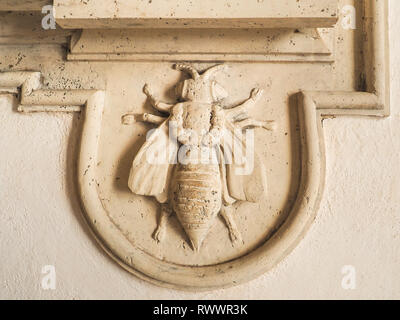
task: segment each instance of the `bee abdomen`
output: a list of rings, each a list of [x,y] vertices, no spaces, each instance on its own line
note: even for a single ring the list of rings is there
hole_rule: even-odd
[[[221,184],[218,166],[203,166],[198,170],[194,170],[193,166],[187,167],[182,165],[175,175],[173,193],[173,207],[180,222],[191,241],[194,248],[199,248],[203,240],[220,209],[221,205]]]

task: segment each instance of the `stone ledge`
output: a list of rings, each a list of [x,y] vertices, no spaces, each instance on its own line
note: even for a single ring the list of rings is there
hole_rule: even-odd
[[[97,2],[72,0],[70,1],[54,0],[56,22],[63,28],[133,28],[137,27],[156,28],[206,28],[295,28],[300,26],[304,28],[331,27],[337,22],[337,0],[321,0],[317,1],[307,0],[298,1],[294,0],[283,1],[279,0],[238,0],[234,1],[220,0],[208,0],[185,2],[177,0],[164,1],[158,0],[147,1],[131,0],[105,0],[100,7]]]

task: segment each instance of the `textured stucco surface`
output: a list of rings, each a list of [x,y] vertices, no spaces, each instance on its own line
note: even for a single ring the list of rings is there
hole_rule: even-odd
[[[117,265],[98,247],[83,219],[78,203],[73,177],[74,160],[70,158],[76,147],[79,134],[77,127],[77,115],[38,114],[23,116],[15,112],[15,101],[12,97],[0,98],[0,255],[0,298],[99,299],[103,298],[140,299],[217,299],[326,298],[330,299],[373,298],[400,298],[400,165],[400,44],[395,39],[400,26],[400,2],[392,0],[390,4],[391,68],[391,115],[388,119],[338,118],[323,121],[327,158],[326,186],[318,216],[305,238],[289,256],[270,272],[249,283],[229,289],[202,293],[189,293],[159,288],[135,278]],[[57,274],[57,290],[41,290],[41,268],[45,265],[55,265]],[[343,290],[341,268],[345,265],[354,265],[357,278],[355,290]]]

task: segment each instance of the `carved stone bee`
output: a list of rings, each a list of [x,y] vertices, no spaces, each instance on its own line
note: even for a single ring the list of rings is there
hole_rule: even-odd
[[[123,117],[123,124],[129,124],[139,120],[158,125],[157,129],[150,135],[134,159],[130,173],[128,185],[133,193],[146,196],[154,196],[161,205],[161,214],[158,222],[158,226],[153,235],[155,240],[162,241],[165,235],[167,219],[174,211],[194,250],[199,250],[216,217],[220,213],[228,228],[232,243],[242,242],[240,233],[233,218],[233,203],[240,201],[258,202],[266,193],[266,177],[263,165],[255,153],[252,159],[251,171],[246,173],[244,168],[250,164],[237,155],[234,148],[245,148],[247,144],[241,133],[246,128],[259,127],[274,131],[274,121],[258,121],[250,118],[246,112],[260,99],[263,92],[259,89],[253,89],[250,98],[242,104],[233,108],[223,108],[220,103],[227,95],[226,90],[213,79],[216,72],[226,69],[226,65],[217,65],[201,74],[191,66],[177,64],[175,68],[190,74],[192,78],[183,81],[176,86],[176,92],[180,102],[173,104],[164,103],[156,99],[146,83],[144,90],[154,108],[166,116],[159,116],[147,113],[139,115],[128,114]],[[155,155],[164,154],[169,150],[165,161],[157,162],[149,161],[149,154]],[[205,158],[211,161],[199,161],[199,154],[204,156],[204,150],[208,151]]]

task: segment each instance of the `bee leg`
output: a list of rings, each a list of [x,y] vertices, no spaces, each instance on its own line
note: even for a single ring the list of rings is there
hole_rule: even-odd
[[[145,122],[158,125],[162,124],[167,118],[147,113],[139,114],[134,114],[128,113],[130,114],[123,115],[121,120],[123,125],[131,125],[136,122]]]
[[[146,122],[154,124],[159,125],[165,121],[167,119],[164,117],[162,117],[155,115],[147,113],[144,113],[136,116],[136,121]]]
[[[240,232],[233,218],[232,213],[232,207],[223,205],[220,212],[228,228],[230,236],[230,238],[233,244],[236,245],[243,242]]]
[[[162,242],[165,237],[166,229],[166,225],[168,218],[172,215],[172,211],[168,204],[161,204],[161,208],[160,215],[157,228],[156,229],[153,234],[153,239],[157,241],[157,243]]]
[[[155,97],[150,89],[150,88],[148,84],[145,84],[143,91],[146,95],[148,98],[150,102],[153,107],[154,108],[160,112],[169,113],[174,104],[171,104],[162,102]]]
[[[247,113],[260,99],[263,93],[263,90],[254,88],[251,93],[250,98],[240,105],[234,107],[230,109],[225,110],[225,112],[227,119],[232,121],[233,120],[239,117],[244,117],[242,116],[247,115]]]

